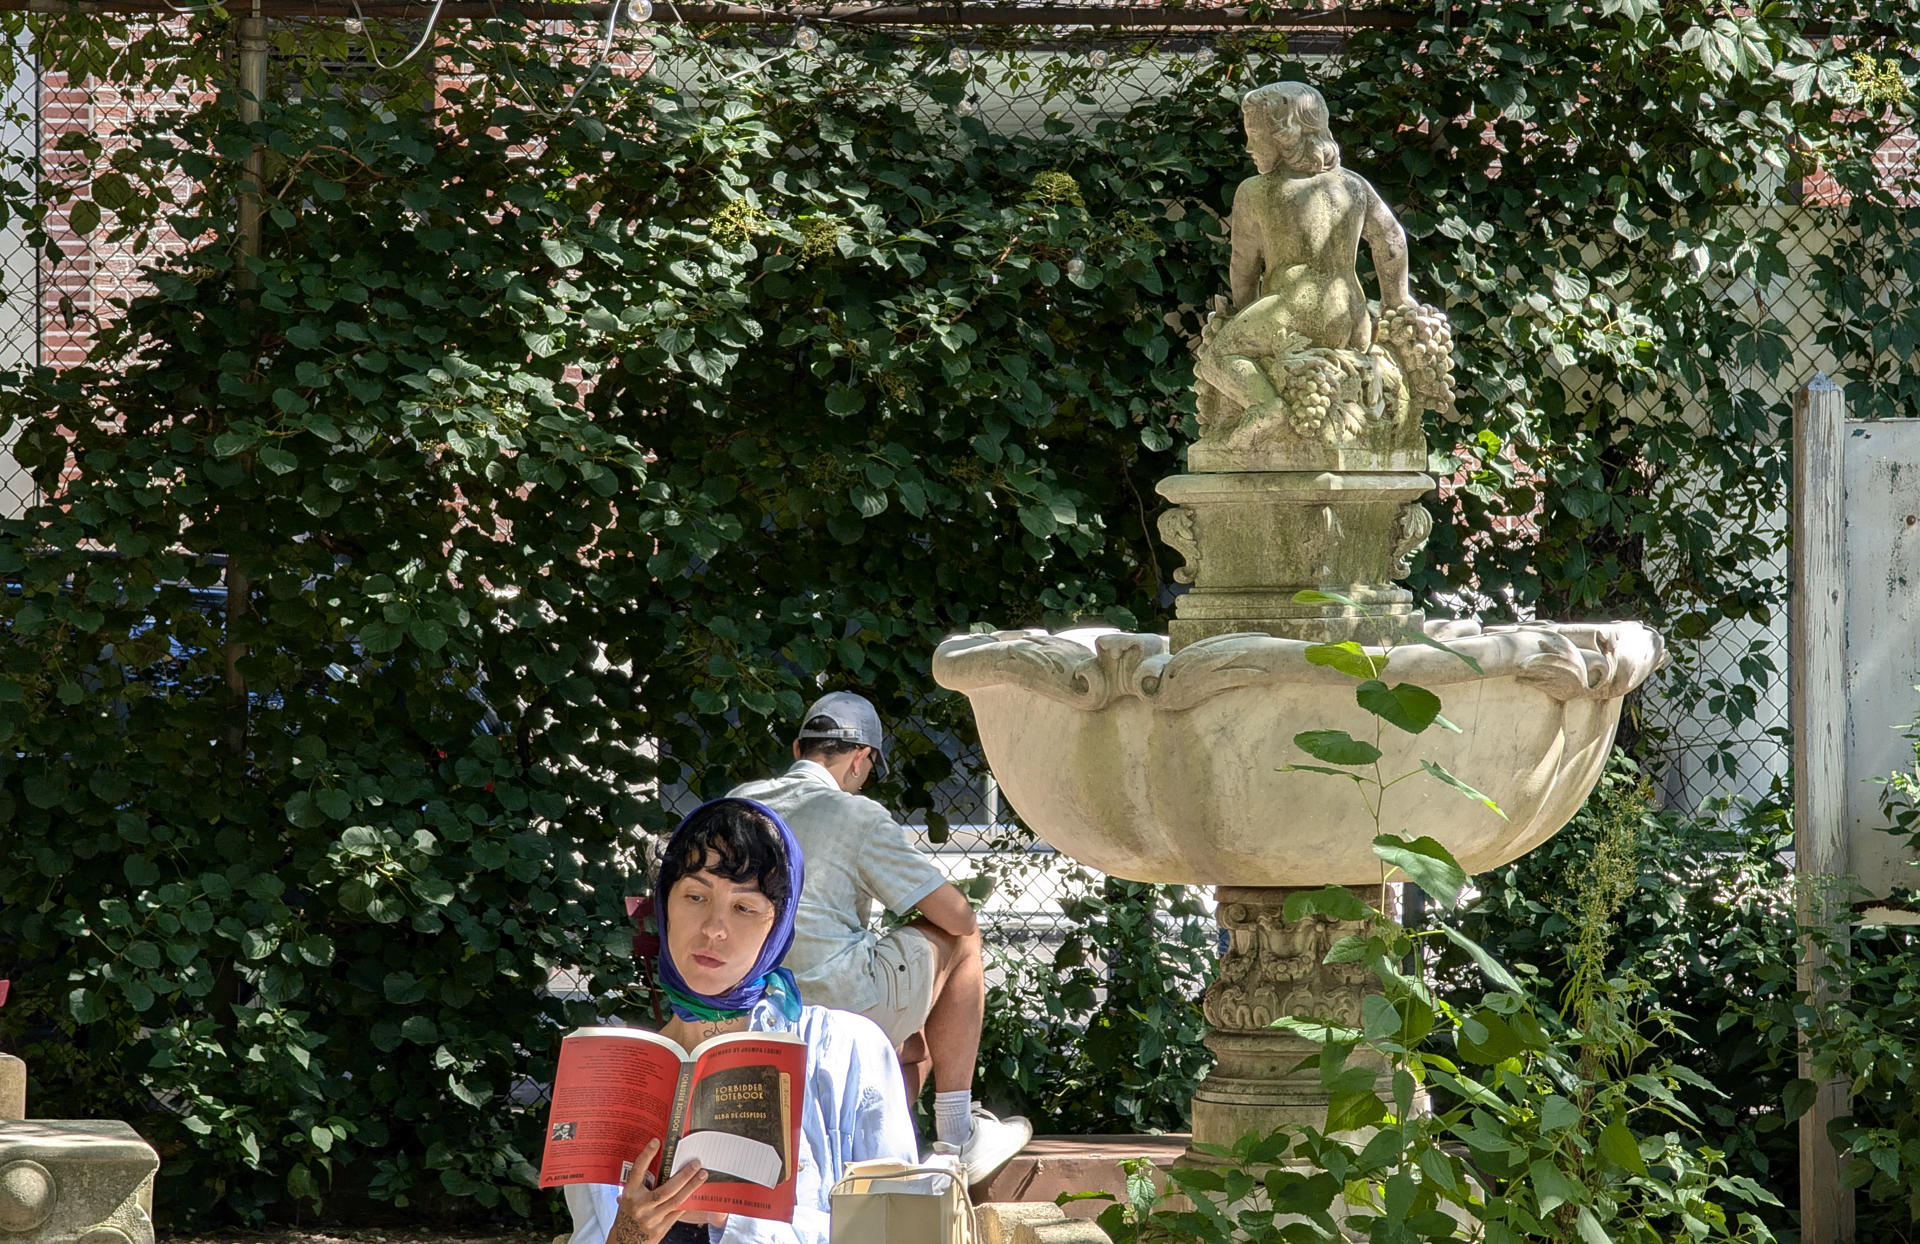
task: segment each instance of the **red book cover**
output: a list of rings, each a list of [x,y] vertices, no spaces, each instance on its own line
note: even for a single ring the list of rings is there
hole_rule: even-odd
[[[689,1052],[660,1034],[628,1028],[582,1028],[563,1038],[554,1084],[540,1179],[541,1188],[577,1183],[624,1184],[638,1155],[652,1138],[664,1142],[653,1173],[656,1180],[697,1158],[710,1174],[686,1204],[686,1210],[792,1221],[806,1047],[797,1037],[780,1033],[736,1033],[713,1038]]]

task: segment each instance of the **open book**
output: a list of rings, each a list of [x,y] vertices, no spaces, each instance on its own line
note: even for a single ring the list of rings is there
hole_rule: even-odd
[[[709,1173],[706,1183],[685,1203],[688,1210],[791,1221],[794,1209],[800,1110],[807,1048],[798,1037],[777,1032],[727,1034],[705,1041],[690,1052],[658,1033],[630,1028],[587,1027],[563,1037],[555,1078],[540,1178],[541,1188],[577,1183],[624,1184],[644,1146],[655,1137],[663,1139],[653,1178],[671,1175],[696,1158]]]

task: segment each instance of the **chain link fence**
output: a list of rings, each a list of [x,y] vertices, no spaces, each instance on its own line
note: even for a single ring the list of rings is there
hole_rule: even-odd
[[[0,229],[0,373],[34,365],[40,360],[42,345],[40,265],[28,242],[25,222],[11,216]],[[0,81],[0,182],[20,182],[29,177],[41,145],[41,102],[39,76],[34,65],[24,62],[10,81]],[[16,516],[34,501],[34,489],[11,454],[15,434],[0,437],[0,515]]]
[[[1050,125],[1087,129],[1212,62],[1219,40],[1266,40],[1276,58],[1337,68],[1342,47],[1337,31],[1291,30],[1286,37],[1199,29],[1149,33],[1060,28],[1051,30],[902,32],[900,54],[939,59],[970,74],[971,86],[955,109],[1003,132],[1038,132]],[[1787,766],[1784,608],[1767,620],[1722,623],[1700,638],[1674,641],[1675,664],[1636,709],[1662,740],[1655,768],[1670,804],[1696,809],[1721,796],[1760,797]],[[1037,842],[1004,804],[976,744],[961,732],[929,726],[925,735],[953,761],[956,775],[934,793],[935,831],[925,811],[910,817],[914,829],[956,881],[986,873],[996,882],[984,916],[994,942],[1009,948],[1056,943],[1066,923],[1063,904],[1097,886],[1099,879]],[[31,250],[17,220],[0,233],[5,297],[0,306],[0,370],[41,362],[63,367],[84,359],[98,319],[138,290],[141,254],[109,243],[60,209],[50,224],[58,256]],[[99,82],[74,84],[27,68],[12,83],[0,83],[0,150],[6,178],[18,178],[37,166],[41,175],[75,190],[111,171],[113,137],[166,99],[134,96]],[[1779,228],[1790,240],[1792,271],[1766,287],[1730,287],[1725,294],[1758,320],[1777,320],[1796,360],[1789,373],[1805,379],[1817,368],[1845,377],[1847,360],[1834,358],[1821,343],[1827,307],[1809,277],[1817,257],[1832,241],[1830,210],[1810,204],[1755,209],[1755,227]],[[1784,584],[1784,489],[1762,535],[1773,552],[1751,567],[1756,583]],[[32,501],[32,486],[0,446],[0,510],[14,514]],[[1889,175],[1910,185],[1916,174],[1911,145],[1889,153]],[[1620,402],[1628,415],[1650,412],[1666,395],[1654,392]],[[788,54],[792,34],[769,33],[767,56]],[[661,63],[653,71],[690,82],[695,66]],[[1687,503],[1711,509],[1710,481],[1702,479]],[[590,56],[598,31],[580,27],[581,54]],[[105,150],[82,153],[76,135],[105,141]]]

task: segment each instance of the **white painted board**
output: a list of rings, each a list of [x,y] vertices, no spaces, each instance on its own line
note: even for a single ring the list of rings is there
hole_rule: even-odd
[[[1910,771],[1914,764],[1912,745],[1900,734],[1920,713],[1920,593],[1920,419],[1848,420],[1842,455],[1845,485],[1847,755],[1846,812],[1851,870],[1877,899],[1897,885],[1920,891],[1920,876],[1901,840],[1878,829],[1887,822],[1879,806],[1883,787],[1874,781],[1897,769]],[[1882,907],[1871,918],[1920,924],[1920,912],[1894,912]]]

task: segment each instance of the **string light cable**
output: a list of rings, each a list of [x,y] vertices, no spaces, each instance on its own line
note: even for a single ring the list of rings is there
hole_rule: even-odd
[[[446,0],[434,0],[426,21],[426,26],[419,39],[404,56],[392,64],[383,63],[378,54],[377,44],[365,22],[365,17],[357,0],[350,0],[355,18],[361,21],[366,38],[369,59],[380,69],[390,71],[400,68],[420,52],[430,40]]]

